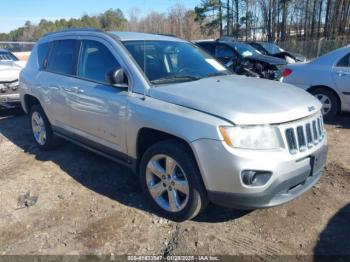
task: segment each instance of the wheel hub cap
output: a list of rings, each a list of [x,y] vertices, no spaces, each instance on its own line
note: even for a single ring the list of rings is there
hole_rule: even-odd
[[[149,162],[146,169],[146,181],[149,192],[156,203],[163,209],[170,212],[178,212],[182,210],[186,205],[188,201],[189,195],[189,184],[185,173],[179,164],[172,158],[168,156],[164,155],[155,155]]]
[[[32,129],[35,140],[41,145],[45,145],[46,141],[46,130],[45,125],[43,119],[39,113],[38,112],[34,112],[32,115],[31,124],[32,122]]]
[[[330,98],[327,96],[323,94],[316,94],[315,96],[322,104],[322,114],[325,115],[329,113],[332,107],[332,103]]]

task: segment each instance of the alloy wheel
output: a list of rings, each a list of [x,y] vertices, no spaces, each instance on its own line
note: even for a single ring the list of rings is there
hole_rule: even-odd
[[[326,95],[324,94],[315,94],[315,96],[322,104],[322,114],[325,115],[326,115],[331,111],[332,105],[331,99]]]
[[[178,212],[184,209],[189,199],[189,183],[185,173],[179,164],[172,158],[166,155],[154,155],[149,161],[147,165],[146,172],[146,181],[148,190],[150,194],[156,203],[163,209],[170,212]]]
[[[44,121],[42,117],[39,113],[35,111],[32,115],[31,124],[32,122],[32,129],[34,137],[37,143],[41,145],[41,146],[45,145],[47,137],[46,129]]]

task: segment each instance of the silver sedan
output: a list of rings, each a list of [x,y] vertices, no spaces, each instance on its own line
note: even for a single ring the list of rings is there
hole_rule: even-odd
[[[281,81],[287,83],[292,84],[308,91],[319,99],[323,105],[322,111],[326,119],[331,119],[338,113],[342,111],[350,111],[350,45],[331,52],[307,63],[303,63],[288,65],[285,69]]]

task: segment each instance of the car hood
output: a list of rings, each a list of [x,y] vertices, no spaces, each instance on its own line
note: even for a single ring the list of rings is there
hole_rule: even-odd
[[[267,63],[271,65],[286,65],[286,61],[282,59],[276,57],[259,54],[255,54],[251,56],[247,56],[243,58],[250,60],[259,61]]]
[[[221,76],[202,79],[197,81],[154,87],[150,89],[149,94],[153,98],[211,114],[227,120],[232,123],[239,125],[247,125],[270,124],[287,122],[302,118],[310,115],[321,109],[321,103],[311,95],[303,90],[290,85],[268,80],[253,78],[242,76]]]
[[[13,81],[18,80],[20,71],[21,71],[25,64],[21,61],[0,61],[0,82],[9,82]]]

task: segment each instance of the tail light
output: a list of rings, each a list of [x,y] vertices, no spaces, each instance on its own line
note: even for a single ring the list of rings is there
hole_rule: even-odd
[[[282,77],[284,77],[284,78],[289,76],[293,71],[291,69],[287,68],[286,67],[282,73]]]

